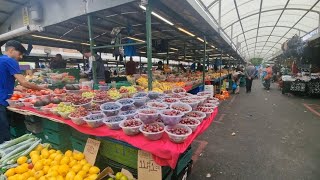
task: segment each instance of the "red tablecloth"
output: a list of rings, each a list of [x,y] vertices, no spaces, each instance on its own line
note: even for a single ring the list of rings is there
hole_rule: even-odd
[[[186,150],[190,145],[195,138],[206,130],[211,124],[215,118],[218,112],[218,108],[212,113],[210,117],[202,121],[202,123],[198,126],[197,130],[193,133],[186,139],[184,143],[178,144],[172,143],[165,132],[163,136],[160,140],[154,141],[150,141],[145,138],[141,133],[135,136],[128,136],[124,134],[122,130],[111,130],[104,126],[99,127],[94,129],[87,126],[88,125],[83,125],[79,126],[75,124],[70,120],[64,120],[63,118],[53,115],[44,115],[43,113],[36,110],[32,108],[23,107],[20,109],[30,111],[43,117],[44,116],[66,124],[67,124],[77,130],[85,134],[97,136],[102,137],[107,136],[127,143],[142,150],[152,153],[154,158],[155,162],[162,166],[169,166],[174,169],[176,165],[179,158],[179,155],[186,151]]]

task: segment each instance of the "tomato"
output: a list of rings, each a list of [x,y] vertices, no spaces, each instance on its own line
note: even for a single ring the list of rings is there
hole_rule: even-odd
[[[9,99],[12,100],[18,100],[20,98],[13,96]]]

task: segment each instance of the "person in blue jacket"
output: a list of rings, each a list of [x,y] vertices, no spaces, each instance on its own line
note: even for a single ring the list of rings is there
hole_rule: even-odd
[[[19,41],[11,40],[6,42],[5,47],[5,55],[0,56],[0,144],[10,139],[9,125],[7,120],[6,107],[8,106],[8,102],[6,100],[10,98],[13,93],[14,89],[15,81],[16,79],[20,84],[20,85],[26,88],[32,89],[39,90],[45,89],[27,81],[20,71],[18,60],[22,59],[23,55],[28,52]]]

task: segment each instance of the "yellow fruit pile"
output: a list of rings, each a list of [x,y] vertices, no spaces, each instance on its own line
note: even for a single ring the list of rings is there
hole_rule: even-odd
[[[164,92],[174,89],[172,88],[180,87],[184,87],[186,86],[185,82],[159,82],[155,80],[154,82],[153,80],[152,87],[153,87],[152,91],[160,92]],[[146,88],[148,87],[148,82],[147,78],[143,77],[140,77],[137,81],[138,84],[143,87]]]
[[[85,159],[83,153],[79,153],[73,152],[69,150],[64,153],[58,150],[44,148],[41,144],[36,149],[32,151],[29,155],[31,159],[31,164],[26,163],[28,158],[24,156],[19,158],[17,161],[18,165],[16,168],[12,168],[6,171],[5,175],[7,176],[8,180],[95,180],[99,174],[100,170],[98,167],[90,165]]]

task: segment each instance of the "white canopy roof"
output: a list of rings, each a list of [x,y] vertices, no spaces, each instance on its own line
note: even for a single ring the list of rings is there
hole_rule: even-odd
[[[297,34],[302,37],[319,28],[320,6],[319,0],[195,0],[200,3],[208,14],[210,16],[215,20],[218,25],[220,24],[222,34],[233,40],[234,45],[241,43],[239,49],[240,53],[248,59],[255,57],[259,57],[267,59],[281,49],[281,44],[289,38]],[[221,14],[221,19],[219,18],[219,14]]]

